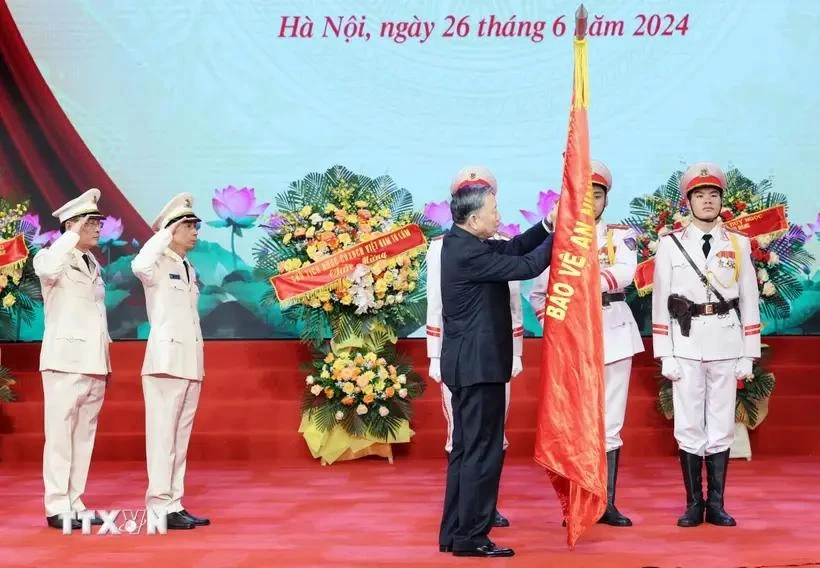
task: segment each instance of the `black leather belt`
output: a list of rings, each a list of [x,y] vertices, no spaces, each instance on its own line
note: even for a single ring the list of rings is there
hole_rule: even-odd
[[[625,293],[616,293],[602,292],[602,306],[609,306],[613,302],[625,301],[626,297]]]
[[[692,309],[692,316],[711,315],[723,315],[736,308],[739,306],[739,298],[735,298],[725,302],[715,302],[700,304],[693,304]]]

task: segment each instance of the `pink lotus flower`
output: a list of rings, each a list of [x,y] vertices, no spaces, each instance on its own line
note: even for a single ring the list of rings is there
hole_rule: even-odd
[[[220,227],[233,227],[239,229],[253,227],[257,220],[265,211],[270,204],[267,202],[256,205],[255,188],[229,186],[219,190],[215,190],[212,205],[220,220],[208,222],[211,226]]]
[[[32,248],[42,248],[49,245],[60,236],[60,232],[56,230],[48,231],[41,234],[41,227],[38,214],[28,213],[21,218],[20,222],[19,229],[28,239]]]
[[[429,202],[424,205],[423,214],[427,219],[437,224],[443,228],[445,228],[452,223],[452,218],[450,209],[450,205],[448,201],[443,201],[439,203]]]
[[[539,192],[539,197],[537,205],[537,212],[533,212],[526,210],[520,210],[521,213],[527,221],[528,223],[533,224],[540,222],[543,218],[547,217],[558,201],[560,194],[552,190],[548,190],[547,192]]]
[[[512,238],[521,234],[520,224],[505,224],[501,223],[503,224],[499,224],[497,231],[500,234],[509,238]]]
[[[123,233],[124,227],[121,219],[108,216],[101,223],[99,239],[98,243],[100,247],[115,246],[115,247],[124,246],[127,242],[119,240]]]

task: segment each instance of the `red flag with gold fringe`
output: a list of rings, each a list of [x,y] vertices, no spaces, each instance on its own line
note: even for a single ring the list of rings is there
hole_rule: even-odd
[[[535,460],[546,469],[561,504],[568,531],[567,541],[571,550],[585,530],[598,521],[605,510],[607,497],[604,417],[603,346],[600,276],[592,194],[588,123],[588,86],[586,28],[586,12],[582,5],[576,14],[576,35],[574,39],[574,77],[568,136],[564,159],[562,189],[557,216],[547,297],[536,435]]]

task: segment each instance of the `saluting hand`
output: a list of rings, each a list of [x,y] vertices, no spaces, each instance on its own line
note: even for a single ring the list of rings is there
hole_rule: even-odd
[[[90,216],[86,215],[74,222],[73,222],[69,230],[79,235],[88,220]]]

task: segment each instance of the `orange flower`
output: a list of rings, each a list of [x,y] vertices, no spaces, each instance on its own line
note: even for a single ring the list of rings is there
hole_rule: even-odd
[[[394,388],[392,387],[387,387],[385,390],[385,394],[388,398],[392,398],[394,396],[395,392]]]
[[[345,396],[341,401],[342,405],[350,406],[354,403],[354,399],[350,396]]]
[[[332,388],[328,387],[324,391],[327,399],[332,399],[334,395],[334,391]]]
[[[373,402],[374,401],[374,397],[372,394],[368,394],[363,397],[363,401],[365,404],[369,404]]]
[[[302,227],[298,227],[300,228],[295,229],[293,235],[294,233],[294,237],[303,237],[306,233],[306,229]]]

